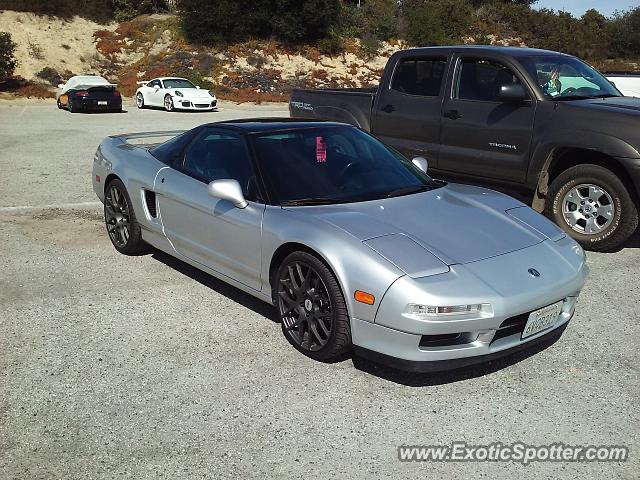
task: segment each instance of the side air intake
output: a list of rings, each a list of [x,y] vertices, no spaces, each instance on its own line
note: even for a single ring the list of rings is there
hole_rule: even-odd
[[[153,218],[157,218],[157,213],[156,196],[155,192],[149,190],[145,190],[144,193],[145,201],[149,215]]]

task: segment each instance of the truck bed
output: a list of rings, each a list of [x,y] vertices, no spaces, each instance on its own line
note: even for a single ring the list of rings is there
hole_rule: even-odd
[[[354,125],[369,131],[373,104],[378,88],[346,88],[344,89],[293,89],[290,105],[290,114],[292,118],[315,118],[342,122]]]

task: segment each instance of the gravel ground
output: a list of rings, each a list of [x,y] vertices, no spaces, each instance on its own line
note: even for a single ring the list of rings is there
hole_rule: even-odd
[[[534,356],[510,358],[487,366],[431,375],[404,374],[356,359],[330,365],[314,362],[296,352],[283,338],[270,307],[161,253],[133,258],[118,255],[108,241],[90,184],[92,155],[105,135],[123,132],[185,128],[209,121],[234,117],[287,115],[283,106],[240,108],[228,105],[218,113],[188,114],[130,110],[122,115],[71,115],[48,103],[10,104],[0,104],[0,400],[0,479],[172,478],[505,478],[512,479],[638,478],[640,437],[638,321],[640,241],[637,237],[616,254],[588,254],[592,273],[579,302],[577,313],[561,340]],[[402,463],[397,460],[397,445],[446,444],[456,441],[478,444],[500,443],[627,445],[632,449],[627,463],[536,463],[526,466],[514,463]]]

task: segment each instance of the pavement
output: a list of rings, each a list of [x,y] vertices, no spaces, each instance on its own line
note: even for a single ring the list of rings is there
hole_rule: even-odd
[[[185,129],[210,121],[249,116],[287,116],[286,105],[240,107],[227,103],[216,113],[170,113],[127,106],[124,114],[68,114],[50,102],[0,103],[0,479],[59,479],[331,478],[342,479],[411,478],[574,479],[578,478],[637,479],[640,468],[640,382],[639,367],[640,241],[637,236],[616,254],[587,254],[592,273],[578,303],[577,313],[560,340],[534,355],[520,355],[487,365],[438,374],[406,374],[355,358],[332,364],[317,363],[299,354],[284,339],[271,307],[162,253],[136,257],[120,256],[112,247],[103,228],[100,206],[91,189],[91,163],[96,147],[106,135],[128,132]],[[481,445],[521,442],[534,445],[623,445],[630,448],[629,461],[612,463],[536,462],[527,466],[511,462],[399,462],[398,445],[448,445],[454,442]]]

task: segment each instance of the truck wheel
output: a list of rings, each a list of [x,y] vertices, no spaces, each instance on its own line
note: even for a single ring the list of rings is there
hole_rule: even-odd
[[[638,210],[623,182],[612,171],[597,165],[585,164],[570,168],[560,174],[551,184],[545,210],[546,216],[555,222],[585,248],[594,251],[608,251],[618,248],[631,236],[638,226]]]
[[[298,350],[309,357],[319,361],[328,362],[339,360],[352,349],[350,326],[350,322],[345,301],[336,278],[326,265],[313,255],[300,251],[288,255],[279,268],[275,279],[274,294],[283,332],[287,340]]]

